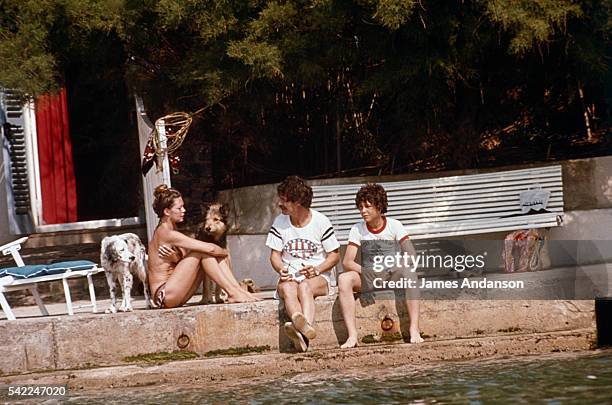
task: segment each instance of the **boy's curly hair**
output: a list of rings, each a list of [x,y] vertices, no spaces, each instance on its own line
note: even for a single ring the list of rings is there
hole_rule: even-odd
[[[359,209],[361,205],[367,202],[371,204],[375,207],[383,214],[387,212],[388,205],[387,194],[385,190],[381,185],[374,183],[368,183],[360,188],[356,195],[355,202],[358,209]]]
[[[277,186],[277,195],[283,197],[290,202],[298,203],[305,208],[310,208],[313,195],[312,188],[308,185],[307,185],[303,179],[297,176],[289,176]]]

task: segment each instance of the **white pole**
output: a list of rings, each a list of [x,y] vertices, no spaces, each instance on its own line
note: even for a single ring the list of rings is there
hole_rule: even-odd
[[[143,196],[148,240],[151,240],[153,234],[159,220],[152,207],[153,197],[153,192],[156,187],[161,184],[165,184],[171,186],[169,167],[167,160],[167,156],[164,156],[163,166],[167,169],[159,174],[156,169],[152,168],[143,178]],[[142,156],[145,150],[149,136],[154,128],[154,126],[148,118],[141,98],[137,95],[135,95],[139,136],[140,151]],[[166,144],[165,129],[163,125],[159,129],[164,136],[164,147]]]
[[[168,158],[167,151],[167,138],[165,130],[165,121],[160,119],[156,125],[156,128],[159,135],[160,145],[163,154],[162,165],[162,178],[165,185],[171,186],[170,179],[170,171]]]

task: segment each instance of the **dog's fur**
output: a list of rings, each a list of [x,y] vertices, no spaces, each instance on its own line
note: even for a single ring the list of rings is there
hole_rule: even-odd
[[[203,206],[203,222],[199,227],[196,236],[199,240],[210,243],[214,243],[223,248],[227,248],[227,241],[228,221],[229,211],[227,205],[216,203]],[[227,301],[227,293],[223,290],[207,276],[205,274],[203,284],[201,304],[220,303]],[[231,259],[228,254],[227,260],[231,270]]]
[[[104,312],[109,313],[117,313],[116,300],[116,280],[117,278],[122,289],[123,301],[119,310],[124,312],[133,310],[131,303],[131,291],[134,275],[143,283],[146,304],[146,308],[150,308],[150,298],[146,268],[146,259],[145,248],[138,236],[132,233],[125,233],[125,234],[109,236],[103,239],[101,245],[101,266],[105,269],[105,273],[110,290],[111,306]]]

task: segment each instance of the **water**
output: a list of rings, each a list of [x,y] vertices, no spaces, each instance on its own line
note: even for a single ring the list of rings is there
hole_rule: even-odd
[[[311,404],[333,404],[348,403],[371,404],[431,404],[436,403],[469,404],[511,403],[536,404],[612,404],[612,350],[601,351],[575,354],[562,353],[544,356],[515,357],[499,360],[475,360],[463,362],[446,362],[428,366],[404,366],[392,368],[376,368],[345,371],[329,371],[299,374],[271,379],[260,378],[233,384],[213,382],[197,387],[173,387],[163,386],[101,392],[90,395],[79,393],[70,397],[67,403],[116,404],[131,403],[148,404],[175,403],[224,404],[228,403],[265,404],[275,405],[300,403]]]

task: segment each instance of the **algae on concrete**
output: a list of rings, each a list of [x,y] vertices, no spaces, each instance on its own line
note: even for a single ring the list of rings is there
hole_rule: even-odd
[[[503,329],[499,329],[498,332],[507,333],[516,332],[520,332],[521,330],[521,328],[516,326],[514,326],[507,328]]]
[[[384,342],[391,342],[402,341],[404,336],[399,332],[389,334],[383,334],[382,336],[376,335],[367,335],[362,338],[362,343],[366,344],[370,344]]]
[[[166,352],[162,352],[142,354],[131,356],[125,357],[122,361],[133,363],[137,363],[141,362],[152,363],[165,362],[181,360],[186,360],[198,358],[199,356],[198,354],[190,351],[174,351],[170,353]]]
[[[261,346],[252,346],[248,345],[244,347],[240,347],[224,349],[215,350],[207,352],[203,355],[206,357],[221,356],[234,356],[241,355],[249,353],[261,353],[272,350],[269,345]]]

